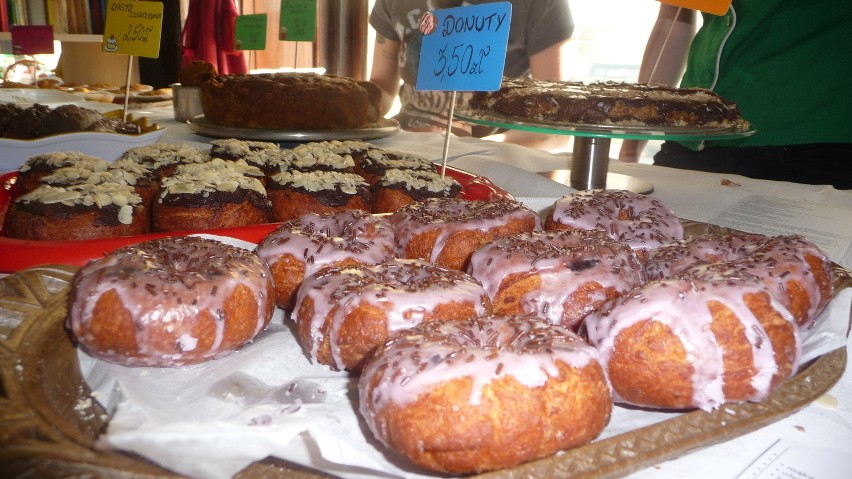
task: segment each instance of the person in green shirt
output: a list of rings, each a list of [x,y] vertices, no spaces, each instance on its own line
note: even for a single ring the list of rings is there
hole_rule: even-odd
[[[696,33],[696,12],[663,3],[648,41],[640,70],[639,82],[676,85],[680,77],[680,86],[707,88],[737,103],[743,116],[756,132],[750,136],[729,140],[706,140],[702,142],[665,142],[654,158],[654,165],[743,175],[749,177],[812,184],[830,184],[839,189],[852,189],[852,127],[849,120],[852,105],[852,2],[831,0],[734,0],[724,15],[702,14],[703,23]],[[630,140],[623,143],[619,157],[623,161],[637,161],[646,142]]]

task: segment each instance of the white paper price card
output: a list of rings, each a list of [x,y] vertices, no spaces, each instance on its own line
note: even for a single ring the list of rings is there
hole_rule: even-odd
[[[420,29],[423,35],[416,86],[417,91],[492,91],[500,88],[504,69],[511,15],[511,4],[507,2],[499,2],[437,10],[425,13],[420,19]]]

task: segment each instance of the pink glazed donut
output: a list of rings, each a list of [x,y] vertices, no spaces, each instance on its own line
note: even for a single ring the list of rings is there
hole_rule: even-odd
[[[470,257],[475,250],[486,243],[495,239],[527,231],[541,230],[541,220],[536,212],[519,202],[512,200],[481,201],[456,198],[430,198],[404,206],[388,217],[397,230],[397,241],[401,257],[421,259],[443,266],[464,271],[467,267]]]
[[[399,259],[373,265],[360,264],[325,268],[306,278],[298,293],[292,317],[296,325],[298,339],[313,360],[339,370],[358,371],[364,360],[373,349],[389,337],[423,322],[439,320],[459,320],[491,313],[489,298],[480,283],[466,273],[438,266],[424,261]]]
[[[491,299],[495,315],[530,314],[576,331],[584,318],[607,300],[616,298],[644,282],[643,267],[636,253],[626,244],[613,240],[599,230],[565,230],[523,233],[493,241],[478,249],[470,259],[469,272],[483,284]]]
[[[791,312],[799,326],[810,325],[832,297],[833,270],[829,259],[815,244],[800,236],[793,235],[772,237],[763,235],[734,232],[726,235],[710,234],[699,235],[664,246],[650,252],[645,266],[648,280],[679,276],[695,276],[695,268],[724,272],[748,274],[759,278],[777,300]]]
[[[545,228],[550,230],[563,229],[597,229],[603,231],[614,239],[625,242],[642,257],[649,251],[662,245],[683,238],[683,226],[673,211],[656,198],[621,190],[587,190],[573,193],[556,200],[546,220]]]
[[[530,317],[482,317],[459,321],[425,322],[379,346],[363,370],[358,385],[360,412],[373,434],[386,446],[426,469],[452,473],[472,473],[514,466],[589,442],[600,434],[609,421],[612,408],[611,390],[595,349],[570,330]]]
[[[82,267],[74,276],[66,325],[80,347],[93,357],[128,366],[181,366],[194,364],[227,355],[254,339],[270,322],[274,308],[272,283],[267,266],[249,251],[214,240],[196,237],[171,237],[144,242],[119,249]]]
[[[346,210],[335,213],[308,213],[297,219],[284,222],[262,240],[256,249],[257,255],[269,265],[273,278],[277,306],[290,310],[295,302],[295,295],[304,278],[325,266],[362,263],[374,264],[397,257],[394,228],[387,220],[362,210]]]

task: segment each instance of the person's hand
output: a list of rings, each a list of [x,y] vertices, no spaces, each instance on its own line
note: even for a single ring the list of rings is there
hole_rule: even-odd
[[[619,153],[618,160],[622,162],[633,163],[637,163],[646,144],[646,141],[634,140],[623,140]]]

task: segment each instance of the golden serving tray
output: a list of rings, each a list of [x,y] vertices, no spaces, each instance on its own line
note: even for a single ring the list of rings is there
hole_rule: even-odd
[[[94,450],[95,439],[107,424],[107,414],[90,395],[90,390],[81,377],[75,350],[63,328],[68,290],[76,266],[56,265],[28,269],[0,279],[0,464],[3,477],[66,478],[70,476],[98,479],[163,479],[180,477],[141,458],[120,452]],[[846,349],[842,348],[813,360],[761,402],[729,405],[711,412],[698,410],[674,416],[668,420],[509,469],[492,472],[476,477],[506,479],[535,477],[546,478],[566,477],[592,479],[620,477],[639,470],[745,434],[795,413],[828,391],[842,377],[847,359]],[[306,478],[327,478],[332,476],[275,458],[269,458],[246,468],[235,477],[239,479]],[[852,272],[835,265],[835,291],[852,286]],[[721,227],[686,221],[687,232],[720,231]]]

